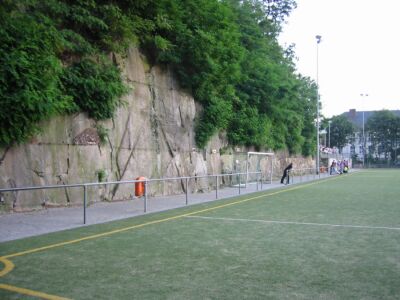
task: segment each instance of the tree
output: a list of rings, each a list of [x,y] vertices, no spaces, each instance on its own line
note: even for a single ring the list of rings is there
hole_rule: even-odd
[[[315,128],[314,124],[315,114],[315,109],[309,109],[316,106],[316,85],[309,79],[296,74],[295,69],[293,48],[284,49],[277,44],[276,36],[279,32],[278,20],[283,20],[288,9],[292,7],[292,1],[249,1],[229,0],[235,12],[240,32],[240,42],[244,50],[244,58],[241,62],[241,76],[235,87],[237,98],[233,105],[235,115],[232,119],[228,131],[228,137],[232,143],[250,144],[275,149],[288,149],[290,153],[301,153],[307,156],[312,154],[315,150]],[[279,6],[275,16],[271,16],[273,6]],[[253,111],[250,118],[249,111]],[[265,133],[269,137],[262,137]],[[246,119],[242,118],[247,115]]]
[[[331,126],[330,139],[331,145],[332,147],[336,147],[338,148],[340,153],[342,152],[342,148],[347,144],[350,143],[355,130],[353,124],[343,115],[338,115],[340,116],[336,116],[332,117],[331,122],[332,120]]]
[[[390,158],[391,161],[395,161],[397,158],[397,154],[400,153],[399,149],[400,143],[400,118],[393,113],[387,110],[383,110],[374,113],[368,120],[366,124],[366,129],[368,133],[370,141],[372,145],[371,147],[374,153],[378,156],[384,155],[385,160],[386,159]]]
[[[315,150],[315,124],[316,86],[313,81],[298,74],[295,68],[295,59],[292,46],[285,49],[279,45],[277,38],[281,30],[281,25],[292,10],[296,7],[295,0],[121,0],[117,1],[73,0],[66,1],[56,0],[0,0],[0,103],[4,109],[0,113],[0,146],[25,141],[39,129],[39,122],[57,113],[70,113],[78,110],[87,112],[89,116],[97,119],[110,118],[120,103],[120,97],[126,90],[122,82],[120,70],[108,53],[117,51],[123,55],[126,48],[133,43],[138,45],[151,63],[168,66],[177,76],[181,87],[188,91],[204,107],[196,123],[196,144],[202,148],[217,131],[225,130],[231,144],[254,146],[259,148],[286,149],[291,153],[313,154]]]

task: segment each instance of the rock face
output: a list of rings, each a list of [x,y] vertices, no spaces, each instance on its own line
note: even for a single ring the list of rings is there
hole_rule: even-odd
[[[118,59],[131,90],[125,98],[125,105],[117,110],[112,120],[96,122],[82,113],[73,115],[56,117],[42,124],[43,132],[29,143],[0,150],[0,188],[71,184],[104,181],[118,181],[131,180],[141,176],[149,178],[163,178],[225,173],[245,171],[245,167],[236,163],[234,152],[221,155],[219,150],[228,148],[227,142],[222,134],[215,136],[209,143],[206,149],[196,149],[194,138],[194,129],[195,119],[200,109],[191,95],[181,89],[169,70],[157,66],[149,68],[144,58],[136,48],[131,48],[126,59]],[[62,188],[30,191],[8,192],[1,195],[0,211],[22,211],[54,206],[83,205],[83,187]],[[115,184],[88,187],[88,202],[121,200],[134,197],[134,184]],[[176,180],[165,183],[152,183],[148,190],[151,195],[181,193],[186,187],[183,182]],[[203,179],[190,182],[189,188],[192,192],[208,190],[212,183]],[[276,168],[280,169],[285,163],[275,159]],[[306,166],[312,161],[305,161]]]

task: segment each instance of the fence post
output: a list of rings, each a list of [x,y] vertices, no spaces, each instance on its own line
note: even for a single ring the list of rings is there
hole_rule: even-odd
[[[260,181],[261,191],[263,188],[263,174],[261,171],[260,176]]]
[[[185,204],[188,205],[188,177],[186,177],[186,199]]]
[[[84,196],[83,211],[83,224],[86,224],[86,212],[87,196],[87,188],[86,184],[83,185],[84,189]]]

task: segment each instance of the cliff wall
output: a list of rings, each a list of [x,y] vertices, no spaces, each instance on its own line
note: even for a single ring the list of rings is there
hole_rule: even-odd
[[[28,143],[0,150],[0,188],[13,187],[69,184],[90,182],[131,180],[141,176],[153,178],[189,176],[245,171],[244,157],[243,153],[249,149],[230,149],[223,134],[215,135],[205,149],[197,149],[194,140],[194,125],[201,108],[189,93],[183,91],[169,70],[156,66],[150,68],[145,59],[136,48],[130,48],[127,58],[114,57],[122,67],[125,79],[131,88],[130,92],[125,98],[125,105],[118,109],[112,120],[96,122],[82,113],[68,116],[58,116],[42,124],[43,131]],[[67,188],[7,193],[1,195],[0,211],[22,211],[36,209],[43,207],[81,205],[83,200],[83,188]],[[88,198],[90,202],[103,201],[115,201],[134,197],[134,189],[132,184],[122,184],[88,188]],[[172,181],[165,184],[152,184],[149,194],[170,194],[184,192],[185,186],[182,182]],[[190,183],[190,192],[204,191],[211,187],[205,178]],[[281,152],[274,160],[274,172],[279,172],[287,164],[287,155]],[[298,167],[308,167],[313,165],[311,159],[294,158]],[[271,171],[269,162],[264,161],[260,164],[266,173]]]

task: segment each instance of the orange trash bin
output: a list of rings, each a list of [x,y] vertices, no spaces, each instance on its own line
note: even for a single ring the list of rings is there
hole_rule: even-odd
[[[136,182],[135,185],[135,196],[140,197],[144,195],[145,191],[145,183],[144,181],[142,182]],[[146,180],[146,178],[141,176],[139,177],[137,177],[136,180]]]

